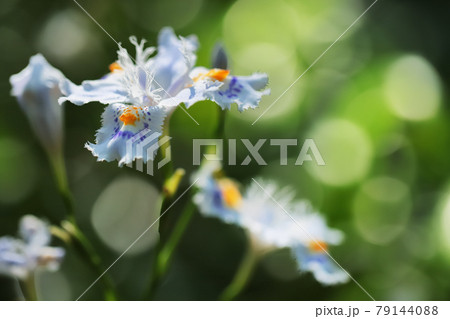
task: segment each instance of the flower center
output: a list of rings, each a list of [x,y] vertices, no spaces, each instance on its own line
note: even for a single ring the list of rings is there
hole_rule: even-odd
[[[110,72],[113,73],[119,71],[123,71],[123,69],[118,62],[115,62],[111,64],[110,63],[109,68]]]
[[[309,247],[310,251],[317,253],[319,253],[327,251],[328,247],[327,243],[326,243],[322,241],[312,241],[311,243],[310,241]]]
[[[226,79],[230,72],[229,70],[226,70],[214,68],[205,73],[201,73],[195,77],[193,79],[194,82],[208,78],[219,81],[222,81]]]
[[[223,200],[226,206],[230,208],[235,208],[240,205],[241,201],[242,201],[242,197],[235,183],[227,179],[222,179],[219,183]]]
[[[140,116],[138,110],[138,108],[133,106],[130,106],[123,112],[119,118],[119,120],[123,122],[125,126],[126,125],[132,125],[134,126],[136,121],[140,121]]]

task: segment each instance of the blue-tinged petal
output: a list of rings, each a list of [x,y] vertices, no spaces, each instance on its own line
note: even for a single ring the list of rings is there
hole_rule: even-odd
[[[65,254],[65,249],[57,247],[49,247],[50,237],[50,233],[48,229],[48,225],[34,216],[28,215],[21,219],[19,228],[19,232],[23,240],[16,239],[8,237],[4,237],[0,238],[0,272],[24,280],[33,272],[40,267],[51,271],[57,270],[63,259]]]
[[[29,246],[42,247],[48,245],[51,239],[51,235],[47,224],[43,221],[34,216],[30,215],[25,215],[27,216],[22,217],[20,221],[19,228],[20,235]]]
[[[2,237],[0,240],[0,273],[16,277],[20,279],[25,279],[28,275],[29,263],[25,252],[26,248],[24,242],[8,237]]]
[[[198,206],[200,212],[206,216],[215,217],[221,220],[226,223],[235,224],[239,225],[240,221],[240,216],[237,210],[233,207],[228,205],[226,201],[224,192],[226,192],[222,185],[211,179],[207,185],[203,188],[195,195],[193,200]]]
[[[41,143],[50,154],[61,151],[63,131],[63,110],[58,103],[58,99],[66,93],[62,84],[66,79],[62,73],[50,65],[42,55],[38,54],[31,57],[28,66],[19,73],[11,76],[10,81],[12,88],[12,95],[16,97],[22,109],[26,115],[30,123],[32,128],[38,137]]]
[[[116,103],[106,107],[102,117],[102,127],[97,131],[96,138],[96,144],[89,143],[85,146],[98,158],[98,161],[108,161],[119,160],[119,166],[131,164],[136,159],[142,159],[144,163],[153,159],[156,153],[158,144],[158,139],[161,135],[161,128],[165,117],[165,113],[161,108],[149,107],[145,106],[141,107]]]
[[[187,37],[177,37],[171,28],[166,27],[160,31],[158,39],[158,52],[156,56],[149,61],[148,68],[152,70],[156,84],[162,87],[168,94],[166,98],[175,95],[188,84],[193,81],[189,78],[189,73],[196,62],[196,51],[198,47],[198,41],[196,37],[192,35]]]
[[[267,75],[263,74],[254,74],[250,76],[233,76],[229,79],[226,79],[224,85],[218,90],[212,92],[214,101],[224,109],[229,109],[232,103],[236,103],[240,112],[250,108],[253,109],[259,105],[262,96],[270,94],[270,89],[266,89],[261,91],[257,89],[263,88],[267,85],[268,79]]]
[[[195,84],[195,86],[190,86],[184,89],[174,96],[166,99],[160,102],[160,106],[174,106],[184,103],[186,107],[189,107],[196,103],[200,101],[209,100],[214,101],[214,96],[213,92],[218,90],[223,84],[222,82],[216,81],[205,80]]]
[[[198,191],[194,196],[193,200],[197,205],[201,213],[206,216],[215,217],[227,223],[240,225],[240,217],[238,210],[242,200],[240,192],[236,183],[229,179],[216,177],[221,168],[220,164],[215,161],[204,163],[198,172],[193,176],[193,180],[197,180],[196,186],[198,187]]]
[[[197,172],[191,177],[192,181],[196,181],[196,186],[201,188],[206,187],[209,185],[211,179],[213,179],[216,174],[221,171],[222,167],[219,161],[204,161]]]
[[[332,285],[344,283],[349,281],[349,275],[343,270],[322,251],[315,250],[315,251],[308,247],[299,246],[293,249],[294,256],[297,261],[298,265],[300,271],[304,271],[311,272],[317,281],[325,285]]]
[[[215,102],[224,109],[230,109],[232,103],[237,103],[239,111],[243,111],[249,108],[256,108],[260,103],[262,96],[270,94],[270,90],[265,88],[268,82],[268,78],[266,74],[262,74],[256,73],[250,76],[235,76],[229,75],[229,70],[213,69],[209,70],[200,67],[194,69],[190,75],[194,82],[193,86],[188,88],[191,92],[191,98],[184,103],[188,107],[201,100],[210,100]]]
[[[107,74],[104,78],[97,80],[91,80],[85,81],[80,85],[76,85],[66,79],[62,87],[68,95],[59,99],[59,103],[63,103],[65,101],[69,101],[76,105],[82,105],[91,102],[99,102],[103,104],[120,103],[127,102],[129,99],[129,93],[126,87],[121,81],[121,75],[115,73]]]

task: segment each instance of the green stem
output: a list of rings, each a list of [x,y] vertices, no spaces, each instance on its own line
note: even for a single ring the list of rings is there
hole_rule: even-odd
[[[101,263],[101,259],[90,242],[79,227],[75,217],[75,207],[72,194],[69,187],[65,162],[62,153],[58,155],[49,157],[53,170],[58,190],[66,208],[67,212],[67,221],[65,222],[65,227],[69,232],[72,238],[75,239],[72,243],[77,252],[87,261],[91,269],[95,272],[97,276],[101,276],[101,280],[103,283],[104,289],[103,293],[106,300],[118,300],[110,277],[107,273],[103,274],[104,271]]]
[[[243,290],[246,286],[250,280],[254,269],[259,259],[260,255],[258,250],[250,238],[248,245],[247,250],[235,275],[230,284],[226,288],[220,296],[220,300],[225,301],[230,301],[235,299]]]
[[[63,224],[63,228],[70,233],[72,239],[75,239],[71,242],[73,247],[78,253],[84,259],[88,261],[88,265],[91,269],[100,279],[103,285],[103,294],[105,300],[110,301],[118,300],[112,280],[108,274],[109,273],[104,273],[104,268],[102,264],[101,259],[97,253],[95,249],[87,238],[73,221],[64,221]]]
[[[36,301],[38,300],[36,288],[35,279],[35,275],[34,273],[30,273],[26,279],[22,281],[20,281],[20,285],[21,289],[26,301]]]
[[[219,110],[218,121],[215,133],[215,136],[218,138],[224,138],[225,125],[226,115],[226,111]]]
[[[74,218],[75,214],[73,198],[68,184],[68,180],[66,170],[65,162],[62,154],[61,153],[55,156],[49,156],[50,162],[52,167],[57,188],[66,208],[69,218]]]
[[[162,193],[162,197],[160,213],[161,214],[168,208],[171,202],[172,196],[168,196],[164,191],[164,188],[167,180],[172,176],[174,171],[172,161],[170,161],[161,168],[161,172],[162,180],[161,185]],[[170,140],[166,143],[160,145],[160,149],[159,156],[160,160],[165,159],[170,149]],[[161,216],[159,223],[159,227],[160,239],[164,237],[164,233],[166,222],[166,217]],[[166,125],[164,125],[163,130],[162,136],[169,136],[169,124],[171,113],[166,120]],[[155,164],[156,165],[160,164],[158,160]]]
[[[167,240],[165,240],[165,230],[161,219],[160,222],[160,240],[156,249],[155,258],[148,288],[145,294],[145,300],[152,300],[161,281],[168,271],[173,255],[193,216],[195,211],[195,206],[192,201],[192,192],[189,192],[188,199],[189,203],[187,207],[183,212],[177,221],[175,226]],[[219,112],[219,116],[215,134],[218,137],[223,137],[224,135],[225,122],[226,112]],[[161,207],[161,213],[165,212],[172,202],[170,196],[163,195]],[[171,165],[165,172],[164,176],[166,181],[173,173],[173,168]],[[170,119],[169,117],[163,130],[163,136],[168,135],[169,131],[168,124]],[[161,153],[164,158],[167,147],[169,147],[170,143],[166,143],[166,148],[162,148]]]
[[[156,255],[150,279],[149,286],[145,295],[145,300],[153,300],[156,290],[164,276],[165,276],[169,268],[175,251],[193,216],[195,211],[195,207],[191,202],[178,219],[175,226],[168,239],[164,244],[161,240],[156,250]]]
[[[169,162],[162,167],[162,171],[163,181],[167,180],[170,176],[172,176],[174,172],[173,168],[173,164],[171,160]],[[169,139],[166,143],[158,145],[160,146],[160,155],[161,159],[165,159],[169,154],[167,153],[171,151],[171,144]],[[167,119],[166,120],[166,125],[164,125],[161,137],[169,137],[169,126],[170,118],[172,114],[169,114]],[[158,165],[159,161],[158,162],[154,164]]]

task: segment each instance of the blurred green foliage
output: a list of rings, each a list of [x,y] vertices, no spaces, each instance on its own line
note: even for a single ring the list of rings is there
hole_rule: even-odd
[[[225,167],[228,173],[246,186],[255,175],[295,188],[299,198],[307,198],[326,216],[331,226],[342,229],[346,235],[346,242],[330,252],[377,300],[425,299],[446,300],[450,297],[450,186],[450,122],[447,89],[450,83],[448,24],[450,4],[441,2],[405,1],[380,1],[253,126],[253,121],[370,5],[372,1],[342,0],[245,0],[233,1],[179,0],[93,1],[79,0],[80,4],[118,41],[129,47],[128,36],[134,35],[148,39],[150,45],[155,45],[157,32],[165,25],[173,26],[180,35],[197,34],[201,43],[198,64],[208,66],[211,50],[217,40],[223,40],[231,59],[231,69],[236,74],[248,74],[255,71],[268,72],[272,93],[258,109],[241,114],[234,108],[227,114],[225,135],[229,138],[282,138],[315,139],[327,165],[321,168],[313,165],[293,166],[299,149],[292,149],[288,166],[279,166],[279,153],[267,143],[261,151],[269,166]],[[52,221],[62,219],[64,207],[56,191],[46,159],[16,102],[10,95],[9,77],[25,67],[31,55],[40,52],[75,83],[102,76],[116,57],[117,45],[72,0],[50,1],[1,0],[0,9],[0,94],[2,102],[0,124],[0,235],[14,234],[20,216],[32,213]],[[101,105],[93,103],[82,107],[66,104],[66,153],[71,187],[74,191],[78,220],[108,266],[145,228],[155,215],[157,191],[155,179],[129,168],[118,168],[116,163],[99,163],[83,146],[86,141],[92,141],[100,123]],[[241,230],[197,214],[182,241],[168,276],[157,295],[158,300],[208,300],[216,298],[232,277],[245,247],[245,237]],[[366,296],[354,282],[335,287],[322,287],[308,274],[299,275],[287,251],[273,252],[261,262],[251,283],[240,298],[248,300],[368,300]],[[213,138],[218,110],[214,103],[202,102],[189,109],[199,126],[182,112],[176,111],[171,120],[172,150],[174,165],[193,172],[191,138]],[[124,299],[138,299],[150,274],[153,247],[157,232],[156,226],[135,250],[124,256],[110,271]],[[40,295],[43,300],[76,299],[96,278],[70,250],[60,272],[42,274],[39,278]],[[0,299],[17,299],[17,286],[12,279],[0,277]],[[166,215],[169,226],[179,216],[180,202]],[[84,297],[88,299],[102,298],[97,286]],[[241,144],[238,150],[238,161],[248,156]]]

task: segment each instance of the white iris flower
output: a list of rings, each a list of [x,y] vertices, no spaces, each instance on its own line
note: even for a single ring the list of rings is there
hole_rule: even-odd
[[[349,280],[348,275],[331,260],[328,251],[329,246],[338,244],[343,240],[343,235],[340,231],[328,228],[323,217],[312,210],[308,202],[294,199],[294,194],[288,190],[279,190],[275,184],[264,182],[252,183],[242,194],[235,182],[222,176],[220,164],[216,162],[207,162],[193,178],[197,179],[198,192],[195,196],[194,200],[202,214],[218,218],[225,222],[240,226],[247,232],[253,245],[257,245],[259,250],[267,252],[274,249],[289,248],[297,262],[299,270],[311,272],[317,280],[323,284],[328,285],[343,283]]]
[[[65,254],[65,250],[61,248],[48,246],[51,239],[51,235],[47,224],[33,216],[27,215],[22,218],[20,222],[20,226],[19,230],[21,239],[17,239],[10,237],[0,237],[0,273],[12,276],[25,281],[34,271],[40,268],[51,271],[56,271],[59,267]]]
[[[218,69],[194,68],[198,43],[195,36],[177,37],[171,28],[165,28],[159,33],[158,48],[149,47],[145,48],[145,41],[138,42],[133,36],[129,39],[136,48],[136,58],[132,59],[125,48],[119,48],[117,61],[110,65],[110,73],[98,80],[86,81],[78,86],[67,80],[64,87],[68,95],[61,98],[59,102],[68,101],[78,105],[96,101],[107,105],[102,117],[104,126],[98,131],[95,145],[89,142],[86,146],[101,161],[119,160],[119,165],[129,164],[137,158],[142,158],[144,163],[154,158],[154,153],[147,158],[147,154],[138,154],[127,148],[127,142],[145,132],[157,137],[161,135],[164,118],[177,106],[183,102],[187,108],[199,101],[208,100],[216,102],[224,109],[228,109],[232,103],[236,103],[240,111],[257,107],[263,95],[269,94],[269,90],[263,90],[268,83],[267,74],[254,74],[246,77],[232,76],[229,70]]]

